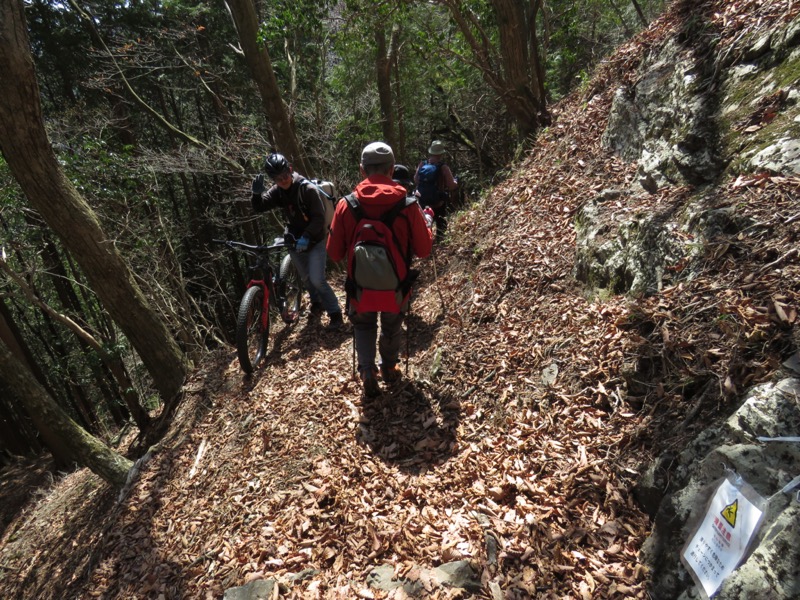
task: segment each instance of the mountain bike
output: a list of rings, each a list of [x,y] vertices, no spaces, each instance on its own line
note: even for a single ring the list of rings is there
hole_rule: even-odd
[[[303,296],[303,286],[299,274],[286,250],[294,246],[295,241],[289,235],[285,238],[275,238],[273,245],[252,245],[230,240],[211,240],[213,242],[244,253],[253,259],[253,263],[249,265],[250,279],[238,309],[236,328],[236,343],[238,359],[242,370],[250,375],[265,356],[270,329],[271,318],[280,319],[289,326],[297,321],[302,310]]]

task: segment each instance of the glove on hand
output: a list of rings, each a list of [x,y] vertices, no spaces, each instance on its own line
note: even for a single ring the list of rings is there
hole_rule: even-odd
[[[252,184],[252,194],[259,196],[263,193],[265,189],[264,178],[264,174],[260,174],[254,178]]]
[[[309,238],[304,234],[299,240],[297,240],[295,248],[297,252],[303,252],[307,251],[309,246],[310,242]]]
[[[430,228],[432,227],[434,216],[434,212],[432,208],[428,207],[426,207],[423,211],[425,218],[427,227]]]

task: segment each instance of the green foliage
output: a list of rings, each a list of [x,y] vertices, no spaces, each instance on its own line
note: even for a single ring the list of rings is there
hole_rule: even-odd
[[[277,75],[284,85],[283,90],[290,90],[292,74],[289,69],[296,68],[299,81],[316,81],[320,76],[324,66],[327,31],[324,23],[331,4],[330,0],[321,1],[303,0],[296,1],[282,0],[275,0],[266,5],[258,38],[259,42],[267,46]]]
[[[539,38],[543,45],[543,54],[545,58],[546,86],[552,100],[557,100],[587,80],[587,72],[605,56],[611,52],[630,35],[640,30],[642,26],[631,2],[620,0],[588,0],[578,3],[567,0],[553,0],[546,4],[547,15],[541,15],[537,21]],[[652,19],[660,12],[664,4],[663,0],[640,0],[640,4],[648,18]]]
[[[260,42],[270,45],[275,44],[279,47],[289,37],[295,43],[302,39],[304,44],[311,44],[319,41],[319,35],[313,35],[314,32],[323,32],[322,26],[330,5],[331,1],[292,0],[277,0],[269,2],[266,8],[260,34]]]

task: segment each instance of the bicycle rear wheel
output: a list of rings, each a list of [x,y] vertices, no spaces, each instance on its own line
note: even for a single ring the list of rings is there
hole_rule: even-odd
[[[303,286],[298,272],[292,261],[290,256],[286,255],[281,262],[280,271],[280,283],[279,292],[283,300],[283,313],[281,316],[285,323],[290,323],[296,321],[299,317],[302,308],[303,300]]]
[[[253,286],[246,291],[242,299],[238,313],[236,334],[237,352],[240,365],[243,371],[247,374],[252,373],[265,354],[269,332],[268,306],[264,307],[264,292],[260,286]],[[266,312],[267,319],[263,319],[262,315]]]

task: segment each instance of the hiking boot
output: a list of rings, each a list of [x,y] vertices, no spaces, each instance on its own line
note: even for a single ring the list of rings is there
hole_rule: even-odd
[[[380,390],[377,378],[377,372],[375,368],[368,367],[360,369],[360,376],[363,386],[364,393],[366,397],[373,398],[380,394]]]
[[[344,322],[343,317],[341,312],[337,312],[330,315],[330,320],[327,326],[327,330],[332,331],[344,331]]]
[[[324,313],[324,308],[321,302],[312,302],[309,308],[309,312],[311,317],[319,317]]]
[[[389,366],[381,365],[381,375],[383,379],[386,383],[394,383],[398,381],[402,378],[402,371],[398,364],[393,365]]]

